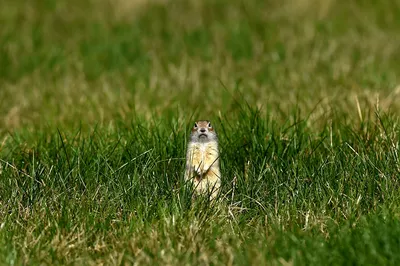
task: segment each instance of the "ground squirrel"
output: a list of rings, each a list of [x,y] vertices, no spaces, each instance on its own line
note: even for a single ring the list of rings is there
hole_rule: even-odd
[[[190,138],[187,149],[186,160],[185,181],[191,182],[194,186],[195,190],[197,194],[208,194],[212,200],[216,197],[219,191],[221,182],[220,175],[218,140],[216,132],[209,121],[203,120],[194,123],[194,125],[191,131]]]

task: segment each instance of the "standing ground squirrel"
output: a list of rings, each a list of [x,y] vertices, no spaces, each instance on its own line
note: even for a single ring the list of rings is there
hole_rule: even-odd
[[[185,181],[189,181],[193,184],[195,189],[198,194],[208,194],[212,200],[216,197],[219,191],[221,183],[220,174],[219,159],[218,140],[216,132],[209,121],[202,120],[200,121],[196,121],[191,131],[190,138],[187,149],[186,160]]]

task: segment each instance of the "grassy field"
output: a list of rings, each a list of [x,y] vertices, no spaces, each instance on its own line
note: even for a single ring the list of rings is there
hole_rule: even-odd
[[[282,1],[246,0],[113,0],[45,0],[4,0],[0,5],[0,265],[359,265],[400,265],[400,161],[399,157],[400,71],[400,1],[286,0]],[[200,119],[211,119],[219,135],[221,153],[222,193],[219,204],[211,204],[205,200],[192,201],[183,181],[184,159],[188,133],[194,121]]]

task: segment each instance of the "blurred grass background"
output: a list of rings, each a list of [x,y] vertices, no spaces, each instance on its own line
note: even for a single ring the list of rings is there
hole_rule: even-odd
[[[175,265],[180,264],[223,265],[397,265],[400,259],[399,135],[400,87],[400,1],[286,0],[282,1],[240,0],[114,0],[57,1],[49,0],[5,0],[0,3],[0,262],[10,265],[37,264],[115,265],[128,264]],[[216,126],[220,140],[224,200],[215,207],[201,201],[192,203],[182,181],[187,133],[195,119],[211,119]]]
[[[400,91],[397,78],[399,73],[398,61],[400,57],[399,6],[398,1],[324,1],[302,0],[280,1],[124,1],[102,1],[2,1],[0,39],[1,128],[8,130],[24,127],[40,127],[46,124],[75,126],[79,123],[108,123],[117,118],[127,121],[135,114],[145,117],[169,115],[179,118],[198,112],[207,117],[236,110],[236,100],[244,98],[251,105],[270,109],[276,119],[286,120],[289,110],[298,105],[304,113],[313,111],[316,117],[330,111],[333,105],[347,114],[358,114],[358,102],[362,112],[378,103],[381,109],[397,111]]]

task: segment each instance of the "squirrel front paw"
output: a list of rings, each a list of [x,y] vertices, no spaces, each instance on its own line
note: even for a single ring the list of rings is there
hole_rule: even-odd
[[[205,173],[210,169],[211,165],[209,165],[205,164],[203,168],[203,173]]]
[[[201,167],[199,166],[193,166],[194,173],[199,176],[201,176],[203,173],[203,171]]]

